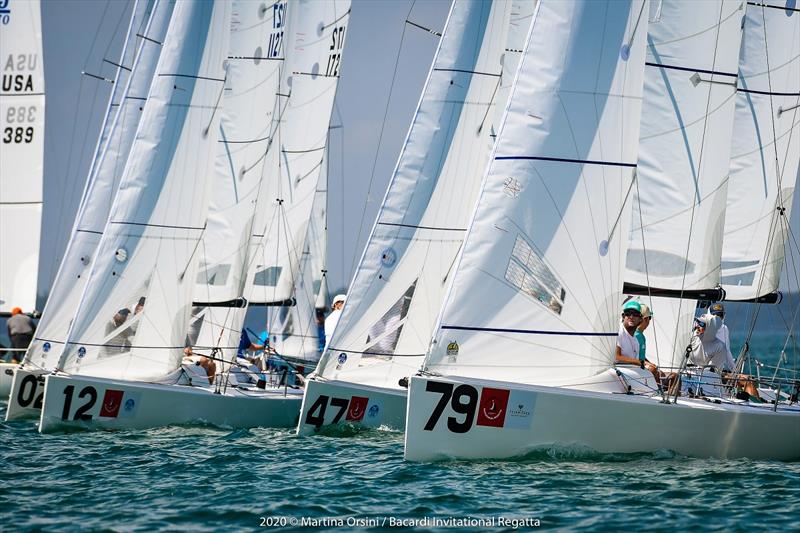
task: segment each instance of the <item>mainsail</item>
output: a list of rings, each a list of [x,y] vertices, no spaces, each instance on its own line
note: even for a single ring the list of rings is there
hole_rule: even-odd
[[[219,108],[225,81],[223,63],[227,55],[230,20],[230,3],[178,2],[175,6],[139,127],[79,305],[76,311],[58,367],[66,372],[132,380],[159,379],[179,366],[188,324],[197,260],[197,251],[204,228],[207,208],[207,185],[212,176],[219,119]]]
[[[740,300],[757,298],[777,290],[784,258],[789,219],[800,162],[800,13],[785,10],[783,6],[748,3],[745,17],[739,64],[739,80],[736,101],[736,108],[721,267],[721,282],[726,292],[726,299]]]
[[[626,199],[633,183],[637,157],[647,20],[647,2],[542,2],[538,5],[489,166],[440,317],[424,369],[436,373],[524,383],[574,383],[607,369],[611,365],[616,337],[629,217]]]
[[[283,72],[279,94],[283,99],[280,116],[276,116],[277,130],[274,148],[267,153],[264,172],[268,173],[254,226],[255,249],[253,253],[247,298],[251,303],[268,304],[290,304],[298,281],[301,260],[327,141],[329,124],[340,71],[350,12],[350,0],[325,1],[303,0],[290,5],[286,43],[286,64]]]
[[[206,228],[198,251],[199,265],[194,295],[193,325],[190,329],[189,342],[200,349],[221,348],[229,361],[237,345],[246,308],[244,299],[253,226],[264,181],[270,177],[264,168],[268,153],[276,149],[277,127],[285,100],[280,93],[281,80],[285,70],[285,36],[289,14],[286,2],[278,2],[266,9],[260,4],[243,0],[233,2],[225,85]]]
[[[20,307],[26,312],[35,311],[42,207],[42,187],[45,105],[44,72],[42,58],[42,38],[39,0],[1,4],[0,15],[0,75],[2,79],[0,90],[0,314],[9,313],[13,307]]]
[[[690,9],[681,0],[665,0],[651,4],[645,74],[641,132],[636,183],[632,191],[632,220],[624,281],[640,288],[646,295],[641,300],[653,309],[657,318],[646,332],[649,359],[665,366],[679,367],[690,337],[696,299],[671,299],[654,297],[651,292],[660,289],[672,291],[673,295],[688,298],[682,291],[715,289],[720,281],[720,265],[737,82],[738,53],[741,39],[742,3],[737,0],[711,0],[698,3]]]
[[[735,0],[717,0],[701,2],[689,9],[679,0],[654,1],[649,30],[637,183],[633,192],[633,216],[627,260],[626,281],[641,286],[681,291],[716,287],[720,280],[720,262],[737,78],[738,53],[741,39],[742,2]]]
[[[511,14],[516,5],[509,2],[489,2],[458,0],[453,4],[414,118],[371,234],[349,290],[348,301],[321,364],[319,374],[324,377],[398,388],[398,379],[409,375],[419,368],[429,343],[438,311],[462,241],[494,139],[495,108],[504,105],[497,98],[503,74],[503,55],[513,64],[515,52],[504,52]],[[518,49],[520,44],[506,48]]]
[[[156,0],[149,2],[140,0],[134,6],[126,40],[122,52],[106,115],[79,209],[73,227],[71,237],[53,284],[35,337],[26,352],[24,364],[32,364],[38,368],[51,369],[55,367],[65,342],[69,328],[84,289],[108,216],[139,122],[174,6],[173,0]]]

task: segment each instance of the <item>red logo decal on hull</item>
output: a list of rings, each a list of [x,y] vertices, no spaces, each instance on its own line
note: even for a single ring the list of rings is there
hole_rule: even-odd
[[[484,387],[481,394],[479,407],[476,425],[494,427],[503,427],[505,419],[510,391],[509,390]]]
[[[116,418],[118,416],[122,401],[124,391],[120,390],[106,389],[99,416],[104,417]]]
[[[353,396],[350,401],[346,419],[348,421],[361,421],[364,417],[368,402],[368,398],[364,397]]]

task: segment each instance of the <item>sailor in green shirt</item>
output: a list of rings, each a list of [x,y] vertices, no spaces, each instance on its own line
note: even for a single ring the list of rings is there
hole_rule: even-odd
[[[646,339],[643,332],[650,324],[652,320],[652,313],[649,307],[645,304],[641,304],[642,321],[637,328],[634,334],[635,339],[639,342],[639,359],[643,364],[646,359]]]

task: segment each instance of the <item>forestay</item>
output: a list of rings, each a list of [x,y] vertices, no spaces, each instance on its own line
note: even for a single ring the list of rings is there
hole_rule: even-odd
[[[320,373],[323,377],[397,388],[399,378],[408,376],[419,368],[429,343],[449,278],[469,220],[494,140],[496,109],[505,103],[498,100],[509,21],[515,5],[510,2],[457,1],[452,7],[413,121],[383,202],[350,288],[344,311],[326,351]],[[506,53],[510,63],[515,63],[514,52]]]
[[[0,313],[9,313],[13,307],[20,307],[26,312],[33,312],[36,305],[40,231],[42,208],[42,186],[45,104],[44,72],[42,58],[42,38],[39,0],[22,2],[2,3],[5,9],[0,9],[0,74],[2,81],[0,92]]]
[[[437,373],[525,383],[575,383],[610,367],[617,333],[629,213],[625,200],[634,180],[638,142],[648,5],[644,2],[566,2],[541,0],[537,8],[492,157],[425,365],[425,370]]]
[[[84,289],[93,261],[139,122],[175,2],[167,0],[156,0],[152,2],[139,1],[134,5],[131,20],[112,91],[106,116],[68,245],[53,284],[35,336],[26,353],[24,364],[44,369],[54,369],[61,353],[72,320]]]
[[[722,254],[722,283],[728,299],[752,299],[777,290],[784,257],[790,213],[800,160],[800,12],[776,5],[748,3],[746,12],[739,64],[739,75],[726,215]]]
[[[199,250],[200,261],[193,301],[211,304],[228,302],[229,306],[215,307],[198,306],[194,310],[194,324],[190,329],[189,342],[203,349],[214,347],[222,348],[228,361],[238,342],[245,311],[243,298],[250,254],[250,239],[263,182],[270,177],[264,162],[269,151],[277,148],[276,138],[278,119],[286,100],[280,96],[280,81],[284,72],[285,50],[284,38],[288,13],[286,2],[277,2],[268,7],[245,0],[233,2],[225,85],[206,229]],[[241,301],[233,306],[234,299]]]
[[[66,372],[133,380],[159,379],[179,366],[188,322],[197,261],[197,251],[207,211],[207,184],[212,176],[219,119],[218,107],[224,86],[223,62],[226,58],[230,21],[229,3],[179,2],[175,7],[139,128],[113,204],[81,302],[76,312],[58,367]]]
[[[332,108],[341,69],[342,54],[348,28],[350,0],[301,0],[290,5],[286,42],[286,59],[279,96],[283,99],[280,115],[274,118],[277,122],[276,145],[267,155],[265,162],[265,187],[256,217],[254,235],[255,247],[249,276],[248,300],[252,303],[288,303],[293,296],[295,284],[299,276],[301,256],[305,246],[308,226],[323,160]]]
[[[637,184],[633,193],[633,215],[625,281],[643,286],[676,290],[709,289],[717,286],[720,280],[720,263],[736,89],[738,56],[744,3],[739,0],[712,0],[695,3],[690,8],[681,0],[653,2],[649,29]]]

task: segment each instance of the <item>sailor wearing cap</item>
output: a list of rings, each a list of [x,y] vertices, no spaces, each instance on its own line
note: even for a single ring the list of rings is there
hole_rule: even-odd
[[[641,306],[639,302],[632,300],[626,303],[623,307],[622,314],[622,323],[618,334],[616,352],[616,362],[640,365],[639,356],[640,346],[634,335],[642,320]]]
[[[337,294],[332,301],[332,311],[325,320],[324,331],[325,331],[326,347],[330,340],[334,330],[339,320],[344,305],[346,300],[346,294]]]

